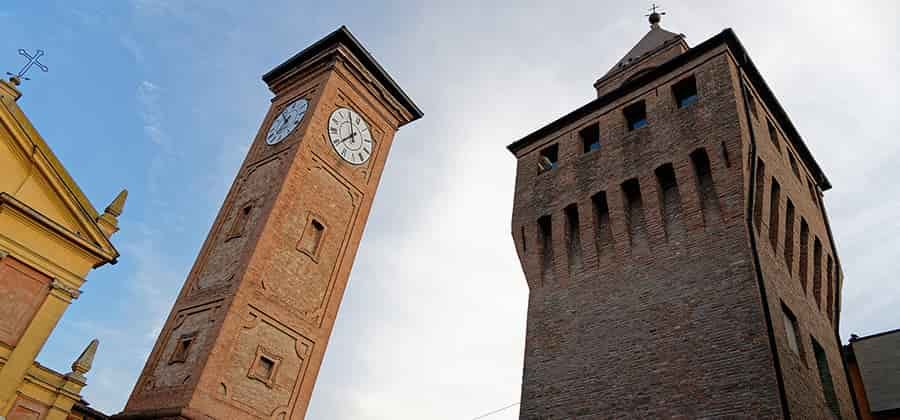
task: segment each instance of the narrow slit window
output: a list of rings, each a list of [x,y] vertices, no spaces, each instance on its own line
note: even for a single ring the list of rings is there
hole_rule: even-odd
[[[776,128],[772,121],[767,119],[767,125],[769,138],[771,142],[775,147],[781,154],[781,146],[777,129]]]
[[[594,123],[580,130],[578,134],[582,144],[583,153],[588,153],[595,150],[599,150],[601,146],[600,141],[600,132],[598,123]]]
[[[629,131],[644,127],[648,124],[647,118],[645,101],[641,100],[628,106],[623,109],[623,113],[626,120],[628,129]]]
[[[744,84],[744,94],[746,98],[748,107],[754,119],[758,119],[758,113],[757,106],[755,98],[748,88]]]
[[[700,196],[701,212],[706,226],[711,226],[712,222],[721,219],[721,211],[717,193],[711,170],[711,164],[705,149],[701,148],[691,153],[690,157],[694,168],[697,190]]]
[[[813,265],[813,294],[817,307],[821,310],[822,293],[821,287],[822,273],[822,247],[821,242],[817,236],[814,240]]]
[[[659,200],[663,222],[663,226],[667,240],[675,236],[679,236],[683,231],[680,221],[680,195],[674,169],[670,162],[659,167],[654,171],[657,179],[659,194]]]
[[[552,265],[553,256],[552,237],[552,227],[551,218],[548,214],[538,219],[538,225],[540,236],[542,259],[542,266],[544,270],[548,270]]]
[[[761,231],[761,227],[763,211],[763,201],[765,174],[765,164],[760,158],[757,162],[756,181],[754,211],[754,223],[757,230],[759,233]]]
[[[234,217],[230,228],[226,240],[239,237],[243,235],[243,232],[252,212],[253,207],[252,203],[246,203],[238,209]]]
[[[778,240],[779,236],[778,233],[780,222],[780,185],[777,180],[773,177],[771,181],[769,219],[769,239],[773,249],[777,251]]]
[[[520,237],[522,248],[523,253],[527,253],[528,248],[527,243],[526,233],[525,230],[525,226],[521,226],[520,229]]]
[[[645,243],[646,239],[644,223],[644,215],[641,190],[638,179],[632,178],[621,184],[622,189],[626,205],[626,219],[628,231],[631,242],[631,246],[634,248]]]
[[[678,108],[684,108],[696,102],[698,98],[696,82],[695,78],[693,75],[673,84],[672,91]]]
[[[784,255],[785,263],[786,263],[789,275],[793,275],[794,235],[794,230],[795,208],[791,199],[787,198],[785,222],[785,232]]]
[[[319,253],[326,228],[324,224],[313,216],[309,216],[308,219],[307,224],[302,233],[297,249],[307,254],[314,259],[318,258]]]
[[[812,181],[808,179],[807,182],[809,192],[814,206],[817,205],[817,198],[816,189]]]
[[[801,337],[798,323],[796,318],[792,311],[782,302],[782,308],[786,339],[789,347],[794,353],[803,358],[803,353]]]
[[[799,181],[799,179],[801,179],[800,171],[799,170],[798,163],[795,156],[793,152],[789,151],[788,153],[789,161],[792,171]]]
[[[731,167],[731,162],[729,152],[726,144],[723,140],[720,145],[721,153],[724,163],[726,167]]]
[[[822,388],[823,396],[830,409],[835,416],[840,418],[840,412],[839,405],[834,388],[826,353],[822,347],[815,338],[811,338],[815,358]]]
[[[612,237],[609,210],[605,191],[600,191],[592,197],[592,201],[594,209],[594,216],[595,238],[599,255],[611,242]]]
[[[799,247],[799,261],[798,276],[800,280],[802,288],[805,294],[807,290],[809,261],[808,258],[809,250],[809,231],[807,221],[801,216],[800,240]]]
[[[570,268],[574,267],[581,264],[581,251],[580,228],[579,214],[577,204],[572,204],[564,209],[566,220],[566,238],[568,261]]]
[[[833,273],[834,267],[833,258],[830,254],[827,257],[826,274],[825,281],[827,285],[826,289],[826,312],[828,316],[829,320],[833,319],[833,307],[834,291],[832,279],[833,279]]]
[[[539,173],[549,171],[558,167],[558,147],[557,143],[547,147],[540,151],[539,162]]]

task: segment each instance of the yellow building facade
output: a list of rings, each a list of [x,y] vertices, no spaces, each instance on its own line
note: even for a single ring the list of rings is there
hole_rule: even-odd
[[[127,193],[123,191],[101,214],[94,208],[19,107],[17,101],[22,96],[15,83],[0,80],[0,419],[14,420],[27,419],[69,420],[101,418],[100,414],[86,407],[80,395],[98,345],[96,339],[90,343],[72,365],[72,371],[64,374],[40,365],[35,359],[68,306],[77,298],[89,272],[108,263],[115,263],[119,254],[109,239],[118,229],[117,217],[121,214]]]

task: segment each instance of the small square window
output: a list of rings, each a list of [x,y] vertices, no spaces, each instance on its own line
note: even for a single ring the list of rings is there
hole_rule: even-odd
[[[322,241],[326,228],[324,224],[313,215],[309,214],[307,219],[307,223],[304,229],[301,233],[301,237],[297,244],[297,249],[302,252],[310,256],[313,260],[317,260],[322,246]]]
[[[690,76],[674,84],[672,88],[672,91],[676,101],[678,108],[684,108],[697,101],[698,97],[696,83],[694,76]]]
[[[599,150],[601,146],[600,143],[599,123],[594,123],[584,128],[579,131],[579,136],[581,140],[583,148],[583,153],[587,153],[595,150]]]
[[[628,106],[623,109],[623,113],[625,117],[629,131],[643,127],[647,125],[646,110],[645,102],[642,100]]]
[[[539,164],[539,173],[548,171],[554,169],[558,167],[558,144],[554,144],[540,151]]]
[[[241,237],[252,212],[253,204],[252,202],[245,204],[239,208],[236,214],[235,214],[227,236],[226,241],[234,238]]]
[[[247,375],[249,378],[258,380],[262,382],[267,386],[271,388],[274,384],[279,366],[281,361],[281,357],[276,356],[271,352],[258,345],[256,355]]]
[[[187,359],[192,345],[196,336],[195,334],[187,334],[181,336],[176,343],[172,354],[169,360],[169,364],[178,363],[184,363]]]

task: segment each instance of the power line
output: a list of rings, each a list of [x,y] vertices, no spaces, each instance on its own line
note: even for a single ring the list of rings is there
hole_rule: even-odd
[[[520,404],[520,402],[517,402],[503,407],[475,417],[470,420],[476,420],[485,418],[494,414],[496,414],[505,410],[513,407]]]

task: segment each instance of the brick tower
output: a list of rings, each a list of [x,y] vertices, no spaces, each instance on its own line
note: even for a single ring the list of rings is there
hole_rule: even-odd
[[[117,418],[226,419],[303,419],[378,183],[396,130],[423,114],[347,29],[342,27],[262,76],[275,96],[269,110],[169,316],[123,412]]]
[[[680,35],[661,29],[657,13],[651,14],[651,29],[625,57],[595,83],[597,98],[508,146],[518,161],[512,225],[513,239],[530,289],[520,418],[667,418],[671,417],[856,418],[839,344],[838,329],[842,275],[821,195],[831,185],[733,32],[729,28],[691,49]]]

